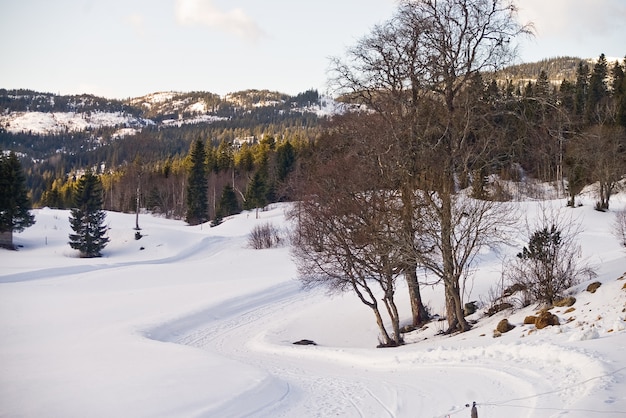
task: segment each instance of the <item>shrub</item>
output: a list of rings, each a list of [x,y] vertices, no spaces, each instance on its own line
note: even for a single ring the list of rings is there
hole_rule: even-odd
[[[279,230],[272,224],[266,223],[267,224],[258,225],[253,228],[248,237],[248,242],[250,247],[254,249],[265,249],[272,248],[278,245],[281,241]]]
[[[576,241],[576,237],[579,232],[576,225],[569,220],[559,219],[558,214],[548,214],[544,210],[538,224],[529,236],[528,245],[519,253],[511,268],[507,273],[508,279],[515,285],[520,285],[524,287],[532,301],[553,305],[555,301],[561,299],[567,289],[579,283],[581,276],[595,277],[595,273],[592,268],[581,263],[578,259],[580,248]]]
[[[626,248],[626,209],[616,212],[616,217],[614,223],[614,235],[619,241],[622,246]]]

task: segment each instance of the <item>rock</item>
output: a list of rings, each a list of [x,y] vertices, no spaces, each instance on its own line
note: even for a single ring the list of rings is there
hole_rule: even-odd
[[[601,283],[597,281],[588,285],[587,289],[586,290],[591,293],[595,293],[595,292],[601,285]]]
[[[542,329],[548,326],[556,325],[560,324],[558,317],[550,312],[546,310],[541,312],[538,316],[535,322],[536,329]]]
[[[507,309],[513,308],[513,305],[509,303],[505,302],[497,304],[496,304],[491,307],[487,310],[487,316],[493,316],[494,314],[504,310]]]
[[[464,305],[464,316],[468,316],[473,314],[476,312],[478,308],[475,301],[471,301],[473,302],[469,302]]]
[[[292,344],[296,345],[317,345],[314,341],[306,339],[302,339],[302,340],[297,341]]]
[[[505,318],[499,322],[496,328],[496,331],[502,334],[507,332],[515,328],[515,326],[509,323],[508,319]]]
[[[570,296],[564,298],[554,302],[554,306],[559,307],[569,307],[575,304],[576,300],[574,297]]]
[[[529,315],[531,316],[526,316],[524,320],[524,324],[529,324],[534,325],[536,321],[537,317],[535,316]]]

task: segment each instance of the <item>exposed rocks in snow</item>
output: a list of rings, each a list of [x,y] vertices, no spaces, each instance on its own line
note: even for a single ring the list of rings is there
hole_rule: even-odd
[[[536,318],[535,323],[535,327],[538,329],[542,329],[548,326],[552,326],[561,324],[557,316],[547,310],[542,310]]]
[[[509,319],[502,319],[498,324],[496,327],[496,331],[502,334],[507,332],[515,328],[515,325],[510,324],[508,320]]]
[[[586,290],[591,293],[595,293],[597,289],[601,286],[601,283],[597,281],[588,285]]]

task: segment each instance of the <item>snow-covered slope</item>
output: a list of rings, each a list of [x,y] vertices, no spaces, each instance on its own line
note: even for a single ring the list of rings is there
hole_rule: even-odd
[[[104,127],[119,127],[140,129],[145,126],[155,124],[150,120],[136,117],[120,112],[84,112],[80,113],[72,112],[14,112],[0,115],[0,125],[7,131],[12,133],[25,132],[42,135],[54,134],[64,132],[71,132],[82,131]]]
[[[522,321],[534,308],[500,313],[490,318],[477,314],[478,323],[469,332],[453,336],[435,335],[443,326],[436,322],[406,336],[407,345],[391,349],[376,349],[377,329],[372,313],[351,294],[329,297],[323,289],[302,291],[288,247],[255,251],[247,247],[247,233],[256,225],[269,223],[288,229],[284,211],[289,205],[274,205],[257,218],[252,211],[229,218],[219,227],[187,226],[182,222],[140,215],[143,239],[134,240],[135,215],[108,213],[110,243],[100,259],[79,259],[67,244],[69,230],[68,211],[44,209],[34,211],[37,223],[14,237],[20,251],[0,251],[0,417],[64,417],[241,417],[470,417],[469,404],[476,400],[480,417],[623,417],[626,413],[626,254],[611,233],[613,214],[593,211],[592,201],[583,199],[584,206],[573,211],[584,226],[581,255],[597,266],[601,287],[593,294],[586,291],[586,282],[572,290],[577,301],[569,313],[563,308],[553,309],[562,325],[538,330]],[[483,252],[467,300],[481,300],[499,277],[501,265],[496,253]],[[433,313],[443,313],[441,289],[427,286],[421,290]],[[505,316],[517,327],[498,338],[492,338],[496,323]],[[541,203],[520,203],[520,207],[531,218]],[[612,210],[626,207],[624,194],[611,198]],[[400,307],[408,320],[410,307],[399,289]],[[316,341],[318,346],[298,346],[291,343],[305,338]],[[517,251],[521,237],[502,253]],[[564,201],[550,202],[561,207]]]

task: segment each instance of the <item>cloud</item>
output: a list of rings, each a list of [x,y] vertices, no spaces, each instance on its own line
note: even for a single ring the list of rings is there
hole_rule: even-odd
[[[622,27],[623,23],[626,19],[626,4],[621,0],[525,0],[520,3],[520,15],[523,20],[530,20],[534,22],[539,37],[546,36],[564,38],[572,37],[577,38],[596,35],[604,35]]]
[[[202,25],[228,33],[235,35],[242,39],[250,41],[255,41],[265,36],[264,31],[240,8],[236,8],[226,12],[220,10],[214,5],[212,0],[176,0],[176,19],[179,24],[187,26],[196,25]]]
[[[142,15],[136,14],[126,16],[125,21],[128,24],[132,27],[137,36],[144,37],[146,33],[145,28],[144,19]]]

